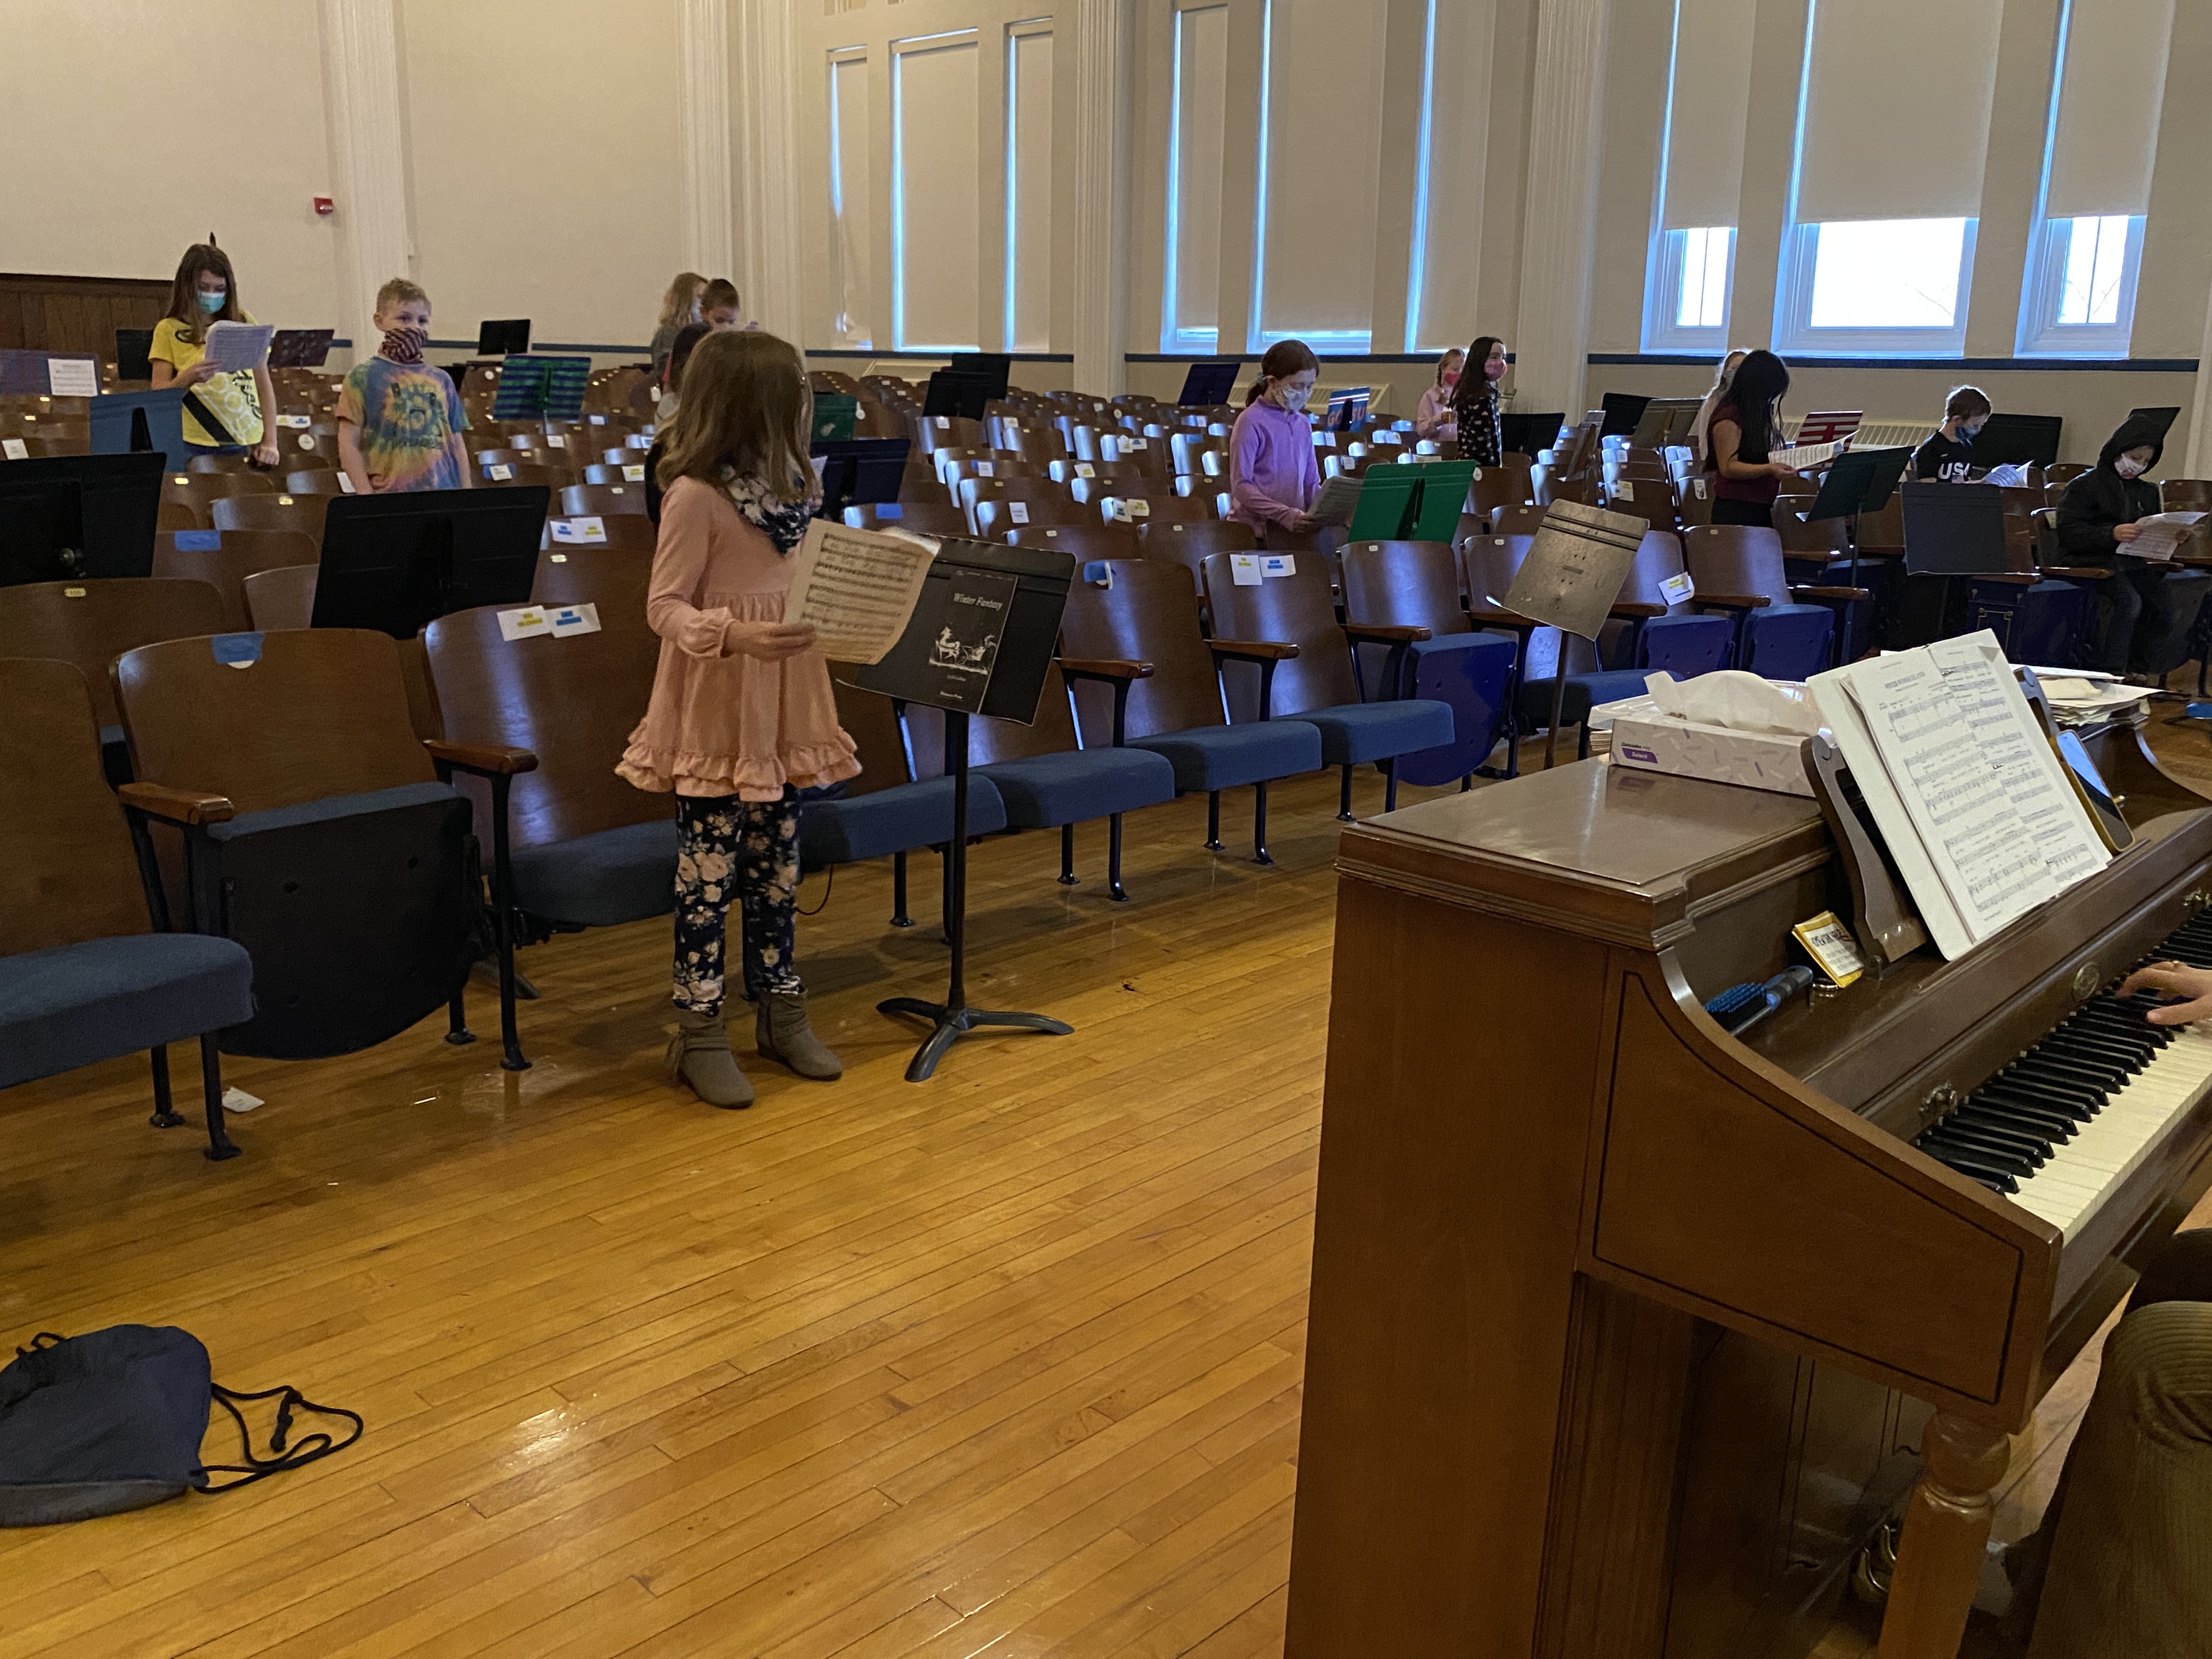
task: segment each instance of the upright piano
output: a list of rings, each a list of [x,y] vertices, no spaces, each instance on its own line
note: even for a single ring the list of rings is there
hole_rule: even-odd
[[[2136,732],[2118,727],[2090,744],[2137,838],[2106,868],[1955,962],[1923,951],[1729,1037],[1702,1007],[1717,992],[1784,969],[1792,925],[1851,903],[1832,842],[1814,800],[1583,762],[1387,814],[1343,835],[1286,1657],[1753,1659],[1806,1650],[1868,1536],[1903,1503],[1905,1529],[1885,1616],[1882,1659],[1948,1659],[1964,1631],[2008,1443],[2212,1180],[2212,1036],[2157,1032],[2111,993],[2130,967],[2169,954],[2211,963],[2212,830],[2207,800],[2160,769]]]

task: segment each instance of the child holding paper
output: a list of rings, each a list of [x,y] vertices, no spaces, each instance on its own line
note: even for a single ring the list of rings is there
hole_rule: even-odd
[[[2070,565],[2105,568],[2112,574],[2097,585],[2100,625],[2094,667],[2123,676],[2135,667],[2137,641],[2163,638],[2172,620],[2172,600],[2168,590],[2169,564],[2131,556],[2127,546],[2141,534],[2136,521],[2159,513],[2161,492],[2142,475],[2156,465],[2162,453],[2163,431],[2154,419],[2132,416],[2107,439],[2095,468],[2069,481],[2062,497],[2056,524],[2061,546]]]
[[[775,336],[753,331],[712,333],[697,344],[684,370],[684,409],[658,470],[665,493],[647,605],[647,621],[663,640],[651,702],[616,770],[640,789],[674,793],[678,829],[673,990],[678,1026],[666,1062],[709,1105],[742,1108],[755,1096],[731,1052],[725,1014],[725,932],[733,898],[743,909],[743,981],[757,1006],[757,1050],[809,1079],[836,1079],[842,1065],[812,1031],[793,961],[799,791],[836,783],[860,772],[854,742],[839,726],[829,672],[811,626],[783,621],[792,560],[819,498],[808,452],[813,400],[798,350]]]
[[[190,246],[177,268],[167,315],[157,324],[149,350],[153,388],[183,387],[188,392],[182,413],[182,435],[188,447],[204,453],[250,454],[257,465],[271,468],[281,462],[280,448],[264,416],[273,416],[276,407],[272,382],[265,365],[247,373],[221,372],[205,362],[208,331],[217,321],[252,322],[240,304],[234,273],[227,255],[211,241]]]
[[[352,368],[343,381],[337,409],[339,460],[356,494],[416,491],[473,487],[462,434],[469,425],[457,392],[446,372],[422,361],[432,313],[425,290],[405,278],[394,278],[379,290],[374,321],[383,336],[377,354]]]
[[[1313,526],[1310,510],[1319,486],[1318,466],[1313,454],[1313,426],[1303,410],[1318,376],[1318,360],[1303,342],[1293,339],[1276,342],[1262,357],[1259,378],[1247,393],[1246,406],[1235,421],[1231,437],[1231,520],[1248,526],[1264,537],[1270,532],[1304,532]]]

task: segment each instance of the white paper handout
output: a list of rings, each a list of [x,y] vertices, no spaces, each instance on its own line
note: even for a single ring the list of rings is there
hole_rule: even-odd
[[[101,394],[96,360],[87,357],[50,356],[47,361],[48,392],[51,396],[95,398]]]
[[[877,664],[890,652],[909,621],[935,553],[934,545],[918,538],[848,528],[816,519],[795,556],[784,620],[811,624],[817,629],[817,647],[831,660],[863,665]]]
[[[2197,523],[2207,516],[2202,512],[2181,512],[2152,514],[2135,521],[2138,533],[2133,540],[2118,544],[2119,552],[2148,560],[2170,562]]]
[[[260,325],[226,320],[215,323],[208,330],[204,359],[222,372],[247,372],[264,366],[275,330],[274,325]]]
[[[1832,461],[1850,447],[1848,440],[1839,440],[1832,442],[1798,447],[1771,452],[1769,459],[1795,470],[1802,470]]]
[[[1348,524],[1357,507],[1362,488],[1361,480],[1356,476],[1340,474],[1325,480],[1321,485],[1308,514],[1316,526],[1331,526]]]

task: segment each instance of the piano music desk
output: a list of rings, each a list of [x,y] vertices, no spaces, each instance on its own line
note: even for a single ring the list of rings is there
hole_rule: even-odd
[[[1701,1011],[1705,997],[1781,969],[1790,924],[1850,901],[1817,807],[1808,799],[1582,763],[1363,822],[1343,835],[1286,1659],[1491,1655],[1698,1659],[1717,1652],[1770,1653],[1819,1624],[1856,1550],[1913,1472],[1887,1453],[1918,1437],[1926,1453],[1886,1620],[1882,1659],[1955,1654],[1981,1561],[2008,1441],[2132,1282],[2129,1267],[2162,1242],[2212,1179],[2212,1103],[2202,1086],[2123,1184],[2069,1234],[1912,1148],[1931,1095],[1977,1087],[2208,902],[2212,811],[2124,732],[2094,745],[2139,838],[2128,854],[1956,963],[1923,952],[1734,1041]]]

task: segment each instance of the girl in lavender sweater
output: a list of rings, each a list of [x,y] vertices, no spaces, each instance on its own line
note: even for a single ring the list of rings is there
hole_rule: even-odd
[[[1311,423],[1303,410],[1318,375],[1318,361],[1303,341],[1279,341],[1264,355],[1260,374],[1232,430],[1231,449],[1231,520],[1249,526],[1264,540],[1271,532],[1299,534],[1312,527],[1310,508],[1319,484],[1318,467],[1314,456]]]

